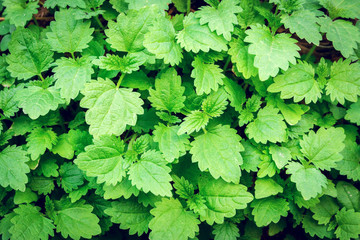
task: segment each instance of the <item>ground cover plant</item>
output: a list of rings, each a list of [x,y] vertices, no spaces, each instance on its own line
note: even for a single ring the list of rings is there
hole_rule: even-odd
[[[360,0],[211,0],[201,1],[179,0],[0,0],[0,121],[0,232],[2,240],[57,239],[140,239],[163,240],[209,239],[224,240],[247,239],[360,239],[360,148],[359,143],[360,97]]]

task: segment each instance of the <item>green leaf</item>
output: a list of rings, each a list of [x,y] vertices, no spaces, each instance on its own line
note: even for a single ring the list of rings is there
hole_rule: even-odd
[[[172,0],[173,3],[176,8],[179,12],[187,12],[188,5],[188,1],[186,0]]]
[[[351,22],[340,19],[333,21],[328,17],[318,18],[318,23],[320,24],[320,28],[321,32],[325,33],[328,40],[332,41],[333,45],[336,50],[340,51],[343,56],[347,58],[355,53],[353,49],[357,49],[357,44],[360,43],[360,30],[355,26]]]
[[[203,111],[209,115],[211,117],[218,117],[223,114],[224,110],[225,110],[228,103],[227,100],[228,96],[224,89],[222,88],[215,92],[211,92],[211,94],[207,96],[207,98],[203,101],[202,106]]]
[[[277,182],[270,178],[258,178],[255,182],[255,198],[258,199],[265,198],[274,195],[276,195],[283,192],[283,187],[277,183]]]
[[[12,239],[22,240],[35,239],[47,240],[49,237],[49,235],[53,237],[54,235],[54,230],[55,226],[53,225],[51,220],[43,216],[40,212],[40,208],[30,205],[21,205],[13,211],[17,214],[11,219],[12,226],[9,230]]]
[[[215,180],[210,175],[205,175],[200,178],[199,183],[199,194],[204,197],[205,201],[206,208],[200,212],[200,217],[201,221],[205,221],[211,226],[214,222],[221,225],[224,221],[224,217],[229,218],[235,216],[237,209],[245,209],[249,203],[254,199],[251,193],[247,192],[247,188],[241,184],[228,183],[220,179]]]
[[[196,94],[200,95],[204,93],[209,94],[212,90],[217,91],[219,86],[219,85],[223,85],[223,80],[225,77],[222,70],[219,66],[213,63],[208,63],[210,64],[205,63],[200,57],[195,57],[194,62],[193,60],[192,65],[194,68],[191,73],[191,77],[195,79],[194,81],[194,85],[196,89]]]
[[[52,147],[51,152],[55,154],[57,154],[64,158],[68,159],[72,159],[74,156],[74,149],[72,144],[70,141],[70,135],[68,134],[61,134],[57,139],[57,143]]]
[[[183,57],[181,48],[176,42],[175,37],[176,35],[175,30],[171,22],[167,18],[162,18],[154,22],[153,26],[150,27],[148,32],[144,35],[144,46],[150,53],[155,54],[156,59],[163,59],[165,64],[170,64],[171,66],[178,65],[181,61]]]
[[[320,28],[317,22],[318,19],[316,15],[316,12],[308,10],[299,10],[301,11],[296,11],[289,16],[290,15],[283,15],[282,18],[281,22],[284,24],[285,28],[289,28],[292,33],[296,33],[299,37],[300,38],[305,39],[308,43],[312,43],[316,45],[319,45],[319,43],[322,39],[322,35],[320,33]]]
[[[44,177],[36,177],[34,176],[30,179],[29,186],[31,189],[32,190],[38,192],[38,194],[42,194],[46,195],[50,193],[54,190],[55,187],[53,179]]]
[[[17,215],[13,212],[10,212],[12,213],[7,214],[1,219],[0,224],[0,233],[2,237],[2,240],[9,240],[11,237],[11,233],[9,233],[9,229],[14,225],[11,223],[11,219]]]
[[[13,24],[17,27],[24,27],[28,21],[32,19],[33,14],[35,14],[38,12],[37,8],[39,7],[38,2],[38,0],[33,1],[21,0],[5,0],[1,3],[5,8],[4,14],[5,14],[7,20],[9,20],[10,24]]]
[[[197,217],[193,212],[187,211],[184,209],[179,200],[175,199],[169,199],[163,198],[161,202],[157,202],[155,207],[150,212],[154,217],[149,224],[149,228],[153,231],[151,231],[149,236],[151,240],[161,239],[165,239],[184,240],[190,238],[194,238],[197,231],[199,231],[199,226],[200,222]]]
[[[60,8],[65,8],[68,6],[72,8],[76,8],[77,7],[82,8],[86,8],[86,4],[84,0],[47,0],[44,4],[45,7],[48,8],[54,8],[57,6],[62,7]]]
[[[129,74],[131,73],[139,70],[139,66],[143,64],[144,62],[140,57],[133,55],[129,54],[123,57],[119,57],[118,55],[107,54],[106,56],[101,56],[97,59],[93,61],[94,64],[99,66],[101,69],[105,69],[109,71],[114,70],[119,71],[124,74]]]
[[[29,134],[26,140],[27,140],[27,145],[26,145],[28,148],[27,152],[31,155],[31,159],[34,160],[38,159],[39,157],[45,153],[46,149],[47,149],[51,150],[53,145],[55,145],[57,141],[57,134],[50,129],[46,128],[36,128]]]
[[[70,52],[68,53],[80,52],[84,49],[88,47],[88,43],[94,38],[91,36],[95,29],[90,28],[90,22],[85,22],[81,20],[76,20],[75,16],[76,12],[72,9],[62,9],[55,13],[55,21],[50,22],[50,27],[51,31],[46,33],[47,40],[53,51],[56,51],[61,53]]]
[[[170,112],[174,112],[176,113],[181,111],[184,106],[184,102],[187,97],[183,96],[185,89],[181,84],[181,77],[179,76],[174,68],[170,68],[161,74],[159,78],[158,76],[155,81],[155,89],[149,89],[150,97],[148,98],[151,102],[153,107],[154,107],[158,110],[162,110]]]
[[[355,103],[351,104],[349,108],[346,113],[345,118],[347,120],[353,123],[354,123],[359,126],[360,124],[360,102],[359,100]]]
[[[302,221],[302,224],[305,232],[309,234],[310,236],[314,237],[315,235],[322,239],[325,237],[332,239],[334,238],[334,236],[333,231],[329,231],[327,230],[327,226],[318,224],[308,213],[307,215],[305,215]]]
[[[25,191],[25,185],[28,181],[26,174],[30,172],[29,166],[25,163],[30,159],[26,156],[26,152],[19,147],[14,146],[8,146],[0,152],[0,185],[5,188],[5,187],[9,186],[15,190]]]
[[[344,61],[341,59],[334,63],[331,67],[330,79],[328,81],[326,88],[326,94],[330,96],[331,101],[337,100],[340,104],[344,105],[345,99],[352,102],[356,102],[358,97],[360,94],[360,64],[358,63],[350,64],[352,60],[348,59]]]
[[[79,189],[77,188],[84,183],[83,173],[81,171],[76,165],[71,163],[72,162],[67,162],[62,165],[61,166],[59,171],[61,179],[61,185],[64,190],[68,193],[75,189]]]
[[[113,134],[118,135],[122,134],[125,130],[127,125],[134,126],[137,120],[137,115],[145,113],[141,106],[143,102],[140,98],[140,94],[132,91],[132,89],[116,88],[115,84],[107,78],[106,80],[99,78],[97,81],[93,80],[85,85],[85,87],[81,93],[84,95],[80,103],[81,107],[90,109],[85,114],[86,121],[90,126],[89,131],[93,136],[98,137],[102,135],[109,135]]]
[[[243,88],[236,82],[228,78],[225,78],[223,79],[224,83],[224,88],[225,90],[228,94],[228,98],[230,102],[230,105],[235,108],[236,111],[240,112],[242,108],[242,105],[245,103],[246,99],[246,94]]]
[[[162,153],[167,161],[171,163],[173,161],[186,153],[186,146],[190,144],[189,139],[188,141],[189,136],[185,134],[178,135],[178,132],[181,126],[166,126],[163,124],[159,123],[159,125],[155,126],[155,130],[153,131],[154,141],[159,143],[159,148]]]
[[[333,216],[338,212],[339,208],[339,207],[336,203],[336,202],[333,198],[326,196],[324,196],[320,199],[320,203],[315,206],[310,208],[310,210],[314,213],[313,218],[318,221],[319,224],[328,224]]]
[[[249,53],[248,48],[249,50],[249,46],[245,44],[243,40],[239,38],[240,39],[235,39],[230,42],[230,48],[228,52],[231,57],[231,61],[236,64],[235,65],[238,72],[242,73],[245,79],[249,79],[250,77],[254,77],[258,74],[258,70],[254,65],[254,60],[255,56]]]
[[[259,227],[263,227],[268,225],[273,222],[273,223],[277,223],[279,222],[281,217],[286,217],[288,214],[289,209],[289,205],[287,201],[285,199],[281,198],[280,198],[271,197],[262,199],[258,200],[254,200],[251,204],[251,207],[253,207],[252,214],[254,216],[254,220],[257,226]]]
[[[339,181],[336,186],[337,196],[337,198],[341,205],[345,207],[348,210],[352,210],[359,211],[360,209],[360,191],[355,187],[351,184],[343,181]]]
[[[219,3],[217,7],[205,6],[201,7],[195,14],[196,17],[200,19],[200,24],[202,25],[207,24],[212,32],[216,31],[216,35],[222,35],[227,41],[231,41],[231,34],[234,30],[234,26],[238,23],[237,19],[236,14],[242,11],[242,8],[237,5],[239,2],[235,0],[224,0]]]
[[[0,93],[0,109],[2,110],[2,114],[6,117],[11,117],[19,110],[17,105],[16,96],[18,88],[4,88]]]
[[[358,238],[360,233],[360,213],[358,212],[354,212],[354,210],[347,210],[343,207],[336,215],[336,221],[338,225],[337,229],[336,229],[335,233],[338,238],[342,240],[349,240],[352,238]]]
[[[104,136],[97,140],[94,140],[94,144],[89,146],[85,147],[85,152],[79,154],[77,158],[74,162],[81,170],[85,171],[87,176],[93,177],[97,177],[97,184],[104,183],[108,185],[114,185],[121,181],[126,175],[125,169],[128,167],[123,157],[125,147],[124,142],[114,136]]]
[[[288,148],[275,145],[271,145],[269,148],[269,153],[271,154],[272,158],[276,165],[278,169],[281,169],[292,159],[291,152]]]
[[[136,9],[138,10],[144,7],[149,6],[155,5],[161,10],[168,10],[168,6],[171,2],[171,0],[153,0],[149,2],[148,0],[125,0],[129,5],[129,9]]]
[[[294,39],[292,39],[290,34],[282,34],[272,35],[268,27],[257,24],[250,29],[246,30],[247,37],[243,40],[250,43],[249,49],[249,53],[255,55],[254,64],[259,70],[259,77],[261,81],[267,80],[270,76],[275,77],[278,73],[280,68],[285,71],[289,68],[289,63],[296,64],[296,58],[299,58],[300,56],[298,52],[301,49],[294,43],[298,42]]]
[[[327,184],[327,178],[317,169],[313,167],[309,167],[305,168],[304,166],[296,162],[292,162],[287,165],[287,169],[286,173],[291,174],[291,178],[290,178],[292,182],[296,183],[297,190],[301,192],[301,194],[305,200],[308,200],[315,197],[319,194],[323,192],[324,188],[326,188]]]
[[[282,115],[278,114],[279,110],[271,106],[267,106],[262,109],[260,109],[257,115],[257,118],[247,126],[245,132],[249,138],[254,139],[257,143],[261,142],[261,143],[265,144],[269,141],[274,143],[278,142],[282,142],[286,140],[286,125],[283,119]]]
[[[137,196],[139,195],[139,191],[136,187],[132,185],[130,180],[128,178],[124,178],[121,182],[116,184],[115,186],[111,185],[105,185],[103,186],[104,194],[104,199],[117,199],[121,197],[124,197],[125,199],[129,199],[132,195]]]
[[[142,190],[146,193],[151,192],[156,195],[167,196],[171,197],[172,195],[171,191],[172,189],[170,182],[172,179],[169,173],[170,173],[171,169],[167,166],[166,167],[167,161],[162,157],[161,153],[153,150],[151,150],[146,152],[142,155],[140,160],[132,165],[129,170],[129,178],[132,182],[137,188]]]
[[[244,150],[243,146],[240,143],[241,137],[236,134],[236,130],[227,125],[217,125],[209,130],[205,133],[196,137],[194,141],[191,143],[192,147],[190,151],[192,155],[192,161],[196,163],[197,162],[200,170],[203,171],[209,170],[210,174],[217,180],[220,176],[224,181],[238,183],[240,178],[241,174],[239,165],[241,165],[243,161],[240,152]]]
[[[318,168],[322,170],[329,170],[332,168],[336,167],[336,162],[341,161],[343,157],[340,153],[344,148],[345,146],[344,142],[345,138],[344,129],[331,127],[327,129],[321,127],[316,133],[310,130],[309,134],[304,136],[302,141],[300,140],[301,151],[307,159],[311,162]]]
[[[39,75],[44,71],[49,69],[50,65],[53,61],[53,53],[50,48],[40,37],[38,32],[23,28],[19,27],[13,32],[11,36],[11,40],[9,44],[9,50],[11,54],[7,55],[6,60],[9,65],[7,69],[11,74],[11,76],[20,79],[26,80],[34,76]]]
[[[25,191],[26,192],[17,191],[15,192],[14,199],[14,203],[18,205],[20,204],[27,203],[36,202],[38,199],[38,195],[31,190],[30,188],[26,188]]]
[[[261,162],[261,158],[262,154],[261,151],[254,146],[248,141],[243,141],[242,143],[244,147],[245,150],[244,151],[242,154],[243,159],[243,163],[240,168],[248,172],[257,172],[258,168],[258,166]]]
[[[88,82],[91,80],[91,76],[94,72],[92,68],[91,58],[82,57],[75,60],[71,58],[60,58],[55,62],[56,66],[53,70],[54,74],[54,78],[56,79],[55,87],[60,89],[60,93],[61,97],[66,99],[68,101],[71,99],[75,99],[78,95],[80,90],[84,88],[86,82]]]
[[[279,75],[274,78],[274,83],[269,86],[267,90],[270,92],[281,92],[280,98],[284,99],[288,99],[293,98],[295,102],[299,102],[305,99],[305,103],[308,104],[312,102],[316,103],[319,98],[321,98],[321,91],[318,82],[314,79],[315,71],[313,67],[309,64],[305,62],[299,61],[297,65],[292,65],[287,71]]]
[[[184,24],[184,29],[180,31],[177,35],[177,41],[186,51],[191,52],[198,53],[200,50],[204,52],[209,52],[211,49],[219,52],[227,50],[227,42],[222,36],[218,36],[216,33],[212,32],[208,26],[204,25],[200,25],[200,20],[195,17],[195,14],[191,13],[184,18],[183,26]]]
[[[181,135],[185,133],[190,134],[195,131],[197,132],[205,128],[205,127],[208,123],[210,118],[207,113],[201,111],[195,110],[185,117],[183,122],[181,123],[180,128],[178,132],[178,135]]]
[[[141,204],[139,204],[136,200],[132,199],[133,200],[119,200],[111,203],[111,208],[106,208],[105,213],[111,217],[111,221],[114,223],[120,224],[119,228],[125,230],[129,229],[129,234],[131,235],[138,234],[139,237],[144,233],[148,233],[148,226],[150,221],[153,217],[150,213],[150,207],[145,207]]]
[[[60,96],[60,91],[54,87],[50,87],[46,89],[36,86],[28,86],[30,87],[19,90],[17,94],[16,93],[16,98],[18,102],[18,106],[23,109],[24,114],[28,114],[31,119],[37,119],[41,116],[45,116],[47,114],[52,110],[53,111],[57,109],[59,104],[63,104],[64,100]]]
[[[333,19],[340,17],[345,18],[359,18],[360,16],[360,1],[358,0],[319,0],[320,4],[326,8],[329,12],[330,17]]]
[[[346,175],[348,179],[352,179],[356,181],[360,180],[360,146],[354,141],[349,141],[345,140],[345,147],[341,153],[342,156],[343,154],[343,159],[337,163],[336,169],[339,170],[342,175]]]
[[[145,34],[149,31],[149,27],[151,26],[154,21],[155,15],[150,8],[142,8],[138,11],[132,10],[128,11],[126,16],[123,12],[117,18],[117,22],[109,21],[108,26],[109,29],[104,30],[107,37],[106,41],[111,45],[111,47],[119,51],[128,52],[139,52],[144,50],[143,42]]]
[[[213,229],[214,229],[212,233],[216,236],[215,237],[214,240],[224,240],[222,239],[231,240],[235,240],[239,237],[240,237],[239,229],[236,224],[233,223],[228,221],[226,221],[222,224],[220,224],[214,225]]]
[[[64,238],[70,237],[72,239],[79,240],[81,237],[89,239],[93,236],[97,235],[101,233],[101,229],[99,225],[99,219],[96,215],[92,213],[93,209],[92,205],[84,204],[83,200],[75,203],[71,203],[67,198],[66,200],[60,201],[57,205],[58,209],[56,212],[54,223],[55,223],[57,232],[60,232]]]
[[[172,176],[174,182],[173,186],[176,190],[176,194],[180,195],[178,196],[184,199],[189,199],[193,197],[194,196],[194,192],[195,190],[193,185],[187,180],[183,177],[180,178],[175,175]]]

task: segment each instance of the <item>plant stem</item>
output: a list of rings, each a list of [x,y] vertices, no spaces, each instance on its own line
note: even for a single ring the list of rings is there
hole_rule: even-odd
[[[308,61],[309,60],[311,56],[314,52],[317,46],[315,45],[314,44],[307,54],[305,58],[305,61]]]
[[[34,22],[36,25],[37,26],[39,27],[38,21],[37,20],[33,14],[32,18]]]
[[[187,16],[190,12],[191,6],[191,0],[187,0],[187,14],[186,14]]]
[[[95,19],[98,24],[102,30],[105,30],[105,28],[103,24],[101,22],[98,16],[95,16]]]
[[[126,74],[124,72],[120,77],[118,83],[117,81],[116,89],[119,89],[120,86],[122,81],[124,78]]]
[[[74,60],[75,60],[75,57],[74,52],[71,52],[71,55]]]
[[[43,81],[44,83],[45,80],[41,74],[37,75],[40,77],[41,81]]]
[[[223,69],[225,72],[231,60],[231,56],[228,56],[228,57],[223,68]]]

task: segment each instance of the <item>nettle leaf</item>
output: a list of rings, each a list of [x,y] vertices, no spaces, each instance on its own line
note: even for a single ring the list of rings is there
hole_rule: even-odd
[[[155,89],[149,89],[150,97],[148,98],[151,102],[153,107],[154,107],[158,110],[162,110],[175,113],[180,111],[184,106],[184,102],[187,97],[183,96],[185,91],[185,87],[181,86],[181,77],[179,76],[174,68],[171,68],[161,74],[159,78],[158,76],[155,81]]]
[[[227,100],[228,96],[224,89],[222,88],[215,92],[214,91],[203,101],[202,106],[203,111],[206,113],[211,117],[218,117],[223,114],[224,110],[225,110],[228,103]]]
[[[62,7],[60,8],[65,8],[68,6],[72,8],[76,8],[77,7],[82,8],[86,8],[86,4],[84,0],[47,0],[44,4],[45,7],[48,8],[54,8],[57,6]]]
[[[185,133],[190,134],[195,131],[197,132],[205,128],[208,123],[210,119],[209,115],[207,113],[197,110],[195,110],[185,117],[183,122],[181,123],[180,128],[178,132],[179,135],[181,135]]]
[[[245,91],[237,82],[232,80],[228,78],[225,78],[223,79],[224,83],[224,88],[225,90],[228,94],[228,98],[230,102],[230,105],[235,108],[236,111],[240,112],[242,109],[242,105],[245,103],[246,99],[246,95]]]
[[[241,137],[236,134],[236,130],[227,125],[218,125],[213,127],[203,134],[195,137],[195,140],[191,143],[192,147],[190,151],[192,155],[192,161],[197,162],[200,170],[202,171],[209,170],[210,174],[217,180],[220,176],[224,181],[238,183],[240,178],[241,174],[239,165],[241,165],[243,161],[240,152],[244,150],[243,146],[240,143]]]
[[[149,2],[148,0],[125,0],[129,5],[129,9],[136,9],[138,10],[146,6],[156,5],[158,6],[160,10],[166,10],[170,7],[168,6],[171,2],[171,0],[154,0]]]
[[[199,96],[200,95],[204,93],[209,94],[212,90],[217,91],[219,85],[223,85],[223,78],[225,78],[225,75],[221,72],[224,72],[219,67],[219,66],[213,63],[206,63],[200,58],[202,57],[195,57],[194,61],[193,61],[192,65],[194,68],[192,72],[191,73],[191,77],[195,79],[194,84],[196,88],[196,92]]]
[[[50,129],[46,128],[36,128],[30,133],[26,139],[27,143],[28,151],[27,149],[28,154],[30,154],[32,160],[35,160],[45,153],[46,149],[47,149],[51,150],[53,146],[57,143],[57,134]]]
[[[294,43],[298,42],[294,39],[292,39],[290,34],[282,34],[272,35],[269,28],[263,25],[258,24],[253,26],[244,32],[248,35],[243,41],[250,43],[249,49],[249,53],[255,55],[254,66],[259,69],[259,76],[260,80],[264,81],[270,77],[275,77],[278,73],[280,68],[285,71],[289,68],[289,63],[296,64],[296,58],[299,58],[300,56],[298,52],[301,49]]]
[[[341,205],[345,207],[348,210],[352,210],[359,211],[360,209],[360,191],[354,186],[350,183],[345,182],[343,181],[339,181],[336,186],[337,196],[337,198]]]
[[[269,141],[274,143],[278,142],[282,142],[286,140],[286,125],[282,116],[282,115],[278,114],[279,110],[271,106],[267,106],[264,108],[259,110],[258,114],[256,119],[247,126],[245,132],[250,138],[254,139],[257,143],[261,142],[261,143],[265,144]]]
[[[101,136],[99,140],[94,140],[94,144],[89,146],[85,147],[85,152],[79,154],[77,158],[74,162],[81,170],[85,171],[87,176],[93,177],[97,177],[97,183],[102,183],[104,182],[108,185],[114,185],[121,181],[126,175],[125,171],[128,166],[123,158],[124,150],[125,147],[123,141],[122,141],[114,136]]]
[[[240,237],[239,229],[236,224],[233,223],[228,221],[226,221],[222,224],[218,224],[213,227],[214,228],[213,232],[212,232],[215,236],[214,240],[220,240],[224,239],[231,240],[235,240],[239,237]]]
[[[343,157],[342,161],[337,162],[336,169],[339,170],[342,175],[346,175],[348,179],[352,179],[356,181],[360,180],[360,146],[355,141],[349,140],[345,140],[345,147],[341,153]]]
[[[42,213],[40,213],[40,208],[30,205],[21,205],[13,211],[17,214],[10,220],[13,225],[10,227],[9,232],[11,235],[11,239],[27,240],[30,239],[38,239],[45,240],[49,238],[49,235],[53,237],[54,235],[54,229],[55,227],[50,219],[44,217]]]
[[[265,198],[274,195],[276,195],[283,192],[283,187],[280,185],[274,180],[270,178],[260,178],[255,181],[255,198],[258,199]]]
[[[137,115],[145,113],[142,107],[143,102],[140,98],[140,94],[132,91],[133,89],[117,88],[113,82],[108,79],[105,80],[100,78],[97,81],[93,80],[85,85],[85,87],[81,92],[84,96],[80,103],[80,106],[89,109],[85,114],[86,121],[90,126],[89,131],[93,136],[98,137],[102,135],[109,135],[113,134],[118,135],[122,134],[125,130],[127,125],[134,126],[137,120]]]
[[[165,18],[161,18],[154,22],[153,26],[150,27],[148,32],[144,35],[144,46],[150,53],[155,54],[157,59],[163,59],[164,63],[172,65],[172,66],[177,65],[180,63],[183,57],[181,48],[176,41],[175,37],[176,35],[175,30],[172,24],[169,20]]]
[[[318,18],[318,23],[320,24],[320,28],[321,32],[325,33],[328,40],[332,41],[335,49],[341,52],[342,55],[346,58],[354,54],[354,49],[357,49],[358,43],[360,43],[360,30],[355,26],[351,22],[339,19],[339,20],[332,21],[329,17]]]
[[[281,21],[287,29],[288,27],[292,33],[296,33],[300,38],[304,38],[307,42],[312,43],[316,45],[319,45],[319,43],[322,39],[322,35],[320,33],[320,27],[317,23],[318,18],[315,12],[308,10],[299,10],[301,11],[296,11],[289,16],[290,15],[283,15]]]
[[[287,169],[286,173],[291,174],[291,178],[290,178],[292,182],[296,183],[296,188],[301,194],[305,200],[308,200],[315,197],[319,194],[323,192],[324,188],[326,188],[327,184],[327,178],[317,169],[313,167],[309,167],[305,168],[301,163],[292,162],[287,165]]]
[[[107,37],[106,41],[111,45],[111,47],[119,51],[130,52],[138,52],[144,49],[143,43],[144,39],[144,35],[148,32],[149,28],[154,21],[156,15],[148,6],[147,8],[142,8],[138,11],[132,10],[127,12],[127,16],[122,12],[117,18],[117,22],[109,21],[108,26],[109,29],[104,30]]]
[[[85,201],[79,201],[75,203],[70,203],[70,199],[66,199],[61,201],[58,201],[56,205],[58,209],[54,218],[54,222],[56,226],[56,231],[60,233],[65,238],[69,237],[76,240],[79,240],[81,237],[89,239],[93,236],[97,235],[101,233],[101,229],[99,225],[99,218],[92,212],[94,208],[90,205],[83,202]]]
[[[26,80],[34,76],[39,75],[44,71],[49,69],[50,65],[53,61],[53,53],[47,43],[42,39],[40,39],[39,33],[33,30],[23,28],[19,27],[13,32],[11,36],[11,40],[8,46],[11,54],[7,55],[6,60],[9,65],[7,69],[11,74],[11,76],[20,79]]]
[[[111,217],[111,221],[114,223],[120,224],[119,228],[124,230],[129,229],[129,234],[131,235],[138,234],[139,237],[144,233],[148,233],[148,226],[150,221],[153,217],[150,213],[150,208],[144,206],[133,199],[129,200],[124,200],[122,199],[111,203],[111,208],[105,209],[105,213]]]
[[[219,52],[227,50],[227,41],[222,37],[211,31],[209,27],[205,25],[200,25],[200,20],[195,17],[195,14],[191,13],[184,18],[183,26],[184,24],[184,29],[179,32],[176,37],[178,42],[186,51],[191,52],[198,53],[200,50],[204,52],[209,52],[211,49]]]
[[[35,14],[38,12],[37,8],[39,7],[38,2],[38,0],[34,1],[22,0],[5,0],[1,3],[5,8],[4,13],[7,19],[9,20],[10,24],[13,24],[17,27],[21,27],[25,26],[28,21],[32,19],[33,14]]]
[[[103,187],[104,193],[104,199],[117,199],[122,197],[126,199],[129,199],[132,195],[134,196],[138,196],[140,192],[136,187],[132,185],[130,180],[127,178],[123,178],[123,179],[119,184],[118,182],[115,186],[111,185],[106,185],[106,183]]]
[[[318,221],[319,224],[328,224],[333,216],[338,212],[339,208],[339,207],[336,203],[336,202],[333,198],[326,196],[324,196],[320,199],[320,203],[315,206],[310,208],[310,210],[314,213],[313,218]]]
[[[140,160],[132,165],[129,170],[129,178],[132,182],[139,190],[142,190],[146,193],[151,192],[156,195],[172,197],[171,189],[172,189],[170,182],[172,179],[170,175],[170,168],[166,165],[167,161],[162,157],[161,153],[153,150],[151,150],[146,152],[141,156]]]
[[[319,3],[326,8],[329,12],[330,17],[333,19],[340,17],[345,18],[359,18],[360,16],[360,1],[356,0],[320,0]]]
[[[5,188],[9,186],[16,190],[25,191],[25,185],[28,181],[26,174],[30,172],[29,166],[25,163],[29,161],[29,159],[25,151],[24,152],[20,147],[13,146],[9,146],[0,152],[0,185]]]
[[[60,58],[55,62],[56,66],[53,70],[54,74],[54,78],[56,79],[55,87],[60,89],[60,93],[61,97],[67,100],[74,99],[78,96],[79,92],[85,87],[85,83],[89,82],[91,80],[91,76],[94,72],[92,68],[91,58],[85,57],[75,59],[67,58]]]
[[[55,12],[55,21],[50,22],[50,26],[51,32],[46,33],[47,41],[53,50],[61,53],[70,52],[68,53],[80,52],[84,49],[88,47],[88,43],[94,38],[91,36],[95,29],[90,28],[90,22],[85,22],[81,20],[76,20],[75,16],[76,12],[72,9],[62,9],[58,12]]]
[[[205,221],[212,226],[213,223],[222,224],[224,221],[224,217],[229,218],[235,216],[237,209],[245,209],[249,203],[254,199],[251,193],[247,192],[247,188],[241,184],[228,183],[221,179],[216,180],[210,176],[205,175],[200,178],[199,185],[199,194],[204,197],[205,201],[206,209],[199,212],[201,221]]]
[[[347,210],[343,207],[336,215],[336,221],[338,225],[338,226],[335,232],[336,236],[340,239],[347,239],[356,238],[359,236],[360,232],[360,213],[353,210]]]
[[[307,214],[306,214],[302,220],[302,225],[304,229],[304,231],[310,235],[310,236],[314,237],[315,235],[322,239],[325,237],[330,238],[330,239],[334,238],[334,234],[333,231],[328,231],[326,225],[321,225],[317,223],[317,221],[312,218],[311,215]]]
[[[326,94],[330,96],[331,101],[337,101],[344,106],[345,100],[353,102],[357,101],[358,96],[360,96],[360,64],[358,63],[350,64],[352,60],[348,59],[344,61],[341,59],[338,61],[333,63],[331,67],[330,78],[326,86]]]
[[[17,105],[16,96],[18,89],[16,88],[4,88],[0,93],[0,109],[2,110],[2,114],[6,117],[12,117],[19,109]]]
[[[273,223],[277,223],[279,222],[281,217],[286,217],[288,214],[289,209],[289,205],[287,201],[286,200],[282,198],[269,197],[263,199],[255,200],[251,203],[251,207],[253,207],[252,214],[254,217],[255,222],[258,227],[261,227],[266,226],[273,222]]]
[[[22,89],[17,92],[16,98],[18,102],[18,106],[23,109],[24,114],[28,114],[31,119],[37,119],[41,116],[45,116],[47,114],[52,110],[53,111],[57,109],[59,105],[64,103],[64,101],[60,95],[60,91],[54,87],[50,87],[46,89],[36,86],[29,86],[29,87]]]
[[[216,8],[209,6],[201,7],[200,10],[195,13],[195,17],[200,18],[200,25],[208,24],[211,31],[216,31],[217,35],[223,35],[226,40],[229,41],[231,40],[231,34],[234,30],[234,24],[238,24],[236,13],[242,12],[242,8],[237,5],[239,2],[235,0],[225,0],[220,2]]]
[[[61,179],[61,185],[64,190],[68,193],[76,189],[84,183],[84,179],[83,174],[80,169],[76,165],[71,163],[72,162],[67,162],[60,166],[59,172]]]
[[[343,156],[339,153],[344,149],[345,145],[344,143],[345,138],[344,129],[339,127],[337,128],[332,127],[327,129],[321,127],[316,133],[310,130],[309,134],[304,136],[302,141],[300,140],[301,151],[307,159],[311,162],[318,168],[322,170],[330,170],[332,168],[336,167],[336,163],[342,160]]]
[[[150,222],[148,227],[152,230],[149,236],[151,240],[162,239],[183,239],[194,238],[196,233],[199,231],[199,226],[200,222],[197,217],[193,212],[185,210],[178,199],[169,199],[163,198],[161,202],[157,202],[155,207],[150,212],[154,217]],[[166,231],[163,230],[166,229]]]
[[[351,104],[345,116],[345,119],[348,120],[353,123],[357,124],[359,127],[360,123],[360,102],[359,100],[355,103]]]
[[[159,143],[159,148],[162,153],[164,157],[168,162],[172,162],[176,159],[185,154],[186,150],[186,146],[190,144],[189,139],[188,141],[189,136],[185,134],[178,135],[178,132],[180,128],[180,126],[164,126],[166,125],[160,123],[159,125],[155,126],[155,130],[153,131],[154,141]]]
[[[119,71],[124,74],[129,74],[135,71],[138,71],[140,66],[144,63],[144,61],[138,57],[133,55],[129,54],[123,57],[119,57],[118,55],[107,54],[109,55],[104,56],[100,56],[99,59],[94,60],[93,63],[103,69],[105,69],[109,71],[114,70]]]

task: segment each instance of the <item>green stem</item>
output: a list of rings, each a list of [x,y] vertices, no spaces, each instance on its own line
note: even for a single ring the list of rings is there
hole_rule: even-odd
[[[41,74],[37,75],[40,77],[41,81],[43,81],[44,83],[45,80]]]
[[[36,25],[37,26],[39,27],[38,21],[37,20],[33,14],[32,18],[34,22]]]
[[[71,55],[74,60],[75,60],[75,57],[74,52],[71,52]]]
[[[133,136],[132,134],[130,141],[128,145],[128,150],[132,150],[132,146],[135,141],[137,137],[137,136],[136,132]]]
[[[190,12],[191,6],[191,0],[187,0],[187,16]]]
[[[101,22],[98,16],[95,16],[95,19],[98,24],[102,30],[105,30],[105,28],[103,24]]]
[[[314,52],[317,46],[315,45],[314,44],[307,54],[305,58],[306,63],[310,58]]]
[[[122,81],[126,75],[124,72],[120,77],[118,83],[117,81],[116,89],[119,89],[120,86]]]
[[[231,60],[231,56],[228,56],[228,57],[223,68],[224,72],[225,72]]]

